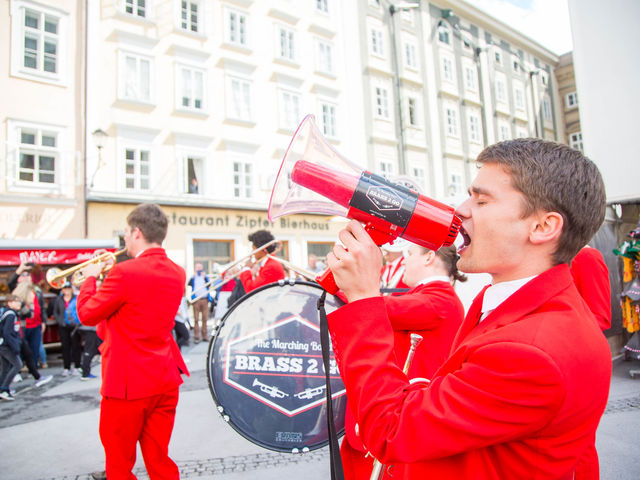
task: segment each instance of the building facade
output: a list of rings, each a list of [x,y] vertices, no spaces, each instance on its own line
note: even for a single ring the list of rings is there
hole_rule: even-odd
[[[560,56],[558,64],[555,70],[555,74],[558,84],[558,91],[562,108],[564,128],[565,136],[562,141],[574,148],[584,151],[580,121],[579,105],[572,52],[570,52]]]
[[[2,167],[8,174],[0,192],[0,201],[15,208],[13,229],[2,228],[7,238],[68,237],[109,238],[122,234],[127,211],[140,202],[159,202],[170,217],[170,230],[165,246],[173,259],[190,270],[195,261],[225,263],[250,251],[247,235],[258,228],[269,228],[283,243],[282,256],[303,267],[309,252],[323,256],[332,245],[342,224],[325,216],[299,214],[270,223],[266,212],[272,186],[289,142],[304,114],[313,114],[327,141],[350,161],[382,175],[408,177],[424,193],[442,200],[464,193],[475,175],[474,159],[484,146],[503,139],[533,136],[563,140],[562,107],[554,74],[557,56],[469,4],[461,1],[415,2],[312,0],[107,0],[88,2],[56,1],[56,10],[32,0],[1,0],[11,14],[3,34],[9,45],[5,66],[22,62],[22,70],[32,69],[31,11],[43,16],[42,73],[28,75],[12,70],[0,77],[7,92],[19,87],[32,102],[27,110],[11,97],[4,122]],[[41,162],[37,187],[26,183],[30,151],[17,140],[30,121],[46,131],[39,147],[50,147],[46,132],[62,125],[54,182],[49,181],[46,156]],[[46,19],[59,17],[58,52],[65,52],[58,68],[65,78],[52,85],[45,64],[52,47]],[[40,217],[20,217],[37,203],[67,208],[72,214],[55,213],[62,229],[50,230]]]

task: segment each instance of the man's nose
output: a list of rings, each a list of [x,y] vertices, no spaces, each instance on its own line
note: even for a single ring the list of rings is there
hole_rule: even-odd
[[[459,206],[455,209],[455,213],[458,217],[463,218],[469,218],[470,216],[470,203],[471,199],[469,198],[458,205]]]

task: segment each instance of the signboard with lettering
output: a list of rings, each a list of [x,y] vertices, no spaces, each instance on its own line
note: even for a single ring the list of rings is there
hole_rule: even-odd
[[[91,258],[94,254],[96,248],[78,249],[57,249],[35,248],[27,249],[0,249],[0,265],[4,266],[11,265],[18,265],[23,262],[45,265],[67,264],[72,265],[81,263]],[[115,248],[109,248],[106,250],[114,252]]]
[[[316,302],[323,290],[314,283],[299,282],[295,284],[272,284],[247,295],[229,311],[210,346],[207,364],[210,389],[221,414],[240,433],[251,441],[272,450],[287,451],[319,448],[327,443],[326,404],[326,383],[320,342],[319,323]],[[343,427],[346,392],[331,350],[329,369],[335,421],[339,430]],[[326,303],[327,313],[332,311],[342,303],[336,298],[329,296]]]

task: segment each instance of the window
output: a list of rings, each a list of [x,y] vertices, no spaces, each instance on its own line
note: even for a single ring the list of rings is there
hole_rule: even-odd
[[[438,25],[438,38],[439,42],[448,45],[452,44],[451,43],[450,31],[448,26],[445,22],[441,20]]]
[[[462,42],[464,50],[471,51],[472,49],[472,43],[470,39],[468,37],[464,36],[462,38]]]
[[[281,90],[280,93],[280,127],[289,130],[295,130],[298,124],[300,117],[300,112],[301,98],[299,94],[291,91]]]
[[[250,199],[253,195],[252,163],[239,161],[234,161],[233,166],[233,196],[236,198],[245,198]]]
[[[408,113],[408,121],[409,125],[414,126],[418,126],[419,122],[418,121],[418,109],[417,102],[416,98],[410,97],[407,99]]]
[[[212,272],[214,262],[223,265],[229,263],[233,260],[234,256],[233,249],[233,241],[229,240],[193,240],[194,263],[202,263],[205,272]]]
[[[295,32],[289,29],[278,27],[278,56],[283,59],[291,61],[295,61]]]
[[[416,182],[421,189],[424,189],[425,183],[425,169],[422,167],[413,167],[412,170],[412,175],[416,181]]]
[[[325,102],[320,103],[321,109],[322,126],[323,134],[328,137],[334,138],[337,136],[336,121],[336,106],[333,104]]]
[[[455,137],[458,137],[458,126],[457,111],[452,108],[446,108],[447,130],[447,135]]]
[[[517,127],[516,130],[516,137],[514,138],[527,138],[530,136],[526,128],[521,127]]]
[[[228,115],[232,118],[245,121],[252,121],[252,87],[250,81],[239,78],[230,78],[230,88],[231,98],[228,99],[229,110]]]
[[[308,255],[312,254],[316,256],[318,262],[326,263],[326,258],[327,254],[331,252],[333,248],[334,244],[333,242],[326,242],[309,241],[307,244],[307,251]]]
[[[317,40],[317,65],[318,71],[329,74],[333,74],[333,53],[332,44],[326,41],[322,40]]]
[[[146,17],[146,0],[124,0],[124,9],[125,13],[142,18]]]
[[[33,71],[42,72],[49,75],[55,75],[60,73],[59,69],[60,19],[59,17],[29,8],[24,8],[24,22],[22,26],[23,40],[19,43],[23,45],[22,66]]]
[[[513,72],[516,74],[520,73],[520,62],[518,58],[516,57],[514,57],[512,63]]]
[[[405,49],[404,47],[405,55],[405,65],[409,68],[413,69],[417,69],[417,63],[416,46],[411,43],[405,43]]]
[[[148,150],[142,150],[134,148],[125,148],[125,190],[149,190],[150,188],[149,174],[150,162],[149,163],[150,155]]]
[[[478,88],[477,83],[476,71],[474,67],[465,66],[465,85],[467,90],[475,92]]]
[[[203,111],[204,84],[204,72],[202,71],[187,67],[179,67],[179,76],[178,80],[179,96],[179,101],[178,108],[197,111]]]
[[[583,147],[582,136],[581,132],[575,132],[577,133],[570,134],[569,139],[570,137],[570,146],[575,149],[577,149],[581,151],[583,151]]]
[[[463,188],[463,178],[461,174],[457,173],[451,173],[450,176],[449,192],[451,196],[459,195],[463,193],[464,189]]]
[[[388,93],[387,89],[380,87],[375,87],[375,95],[376,103],[375,110],[378,117],[387,119],[389,118],[388,99]]]
[[[200,18],[199,7],[199,2],[195,1],[181,0],[181,12],[180,25],[182,29],[196,33],[199,33]]]
[[[542,72],[541,75],[540,74],[542,84],[546,86],[548,84],[548,80],[547,75],[545,72]]]
[[[469,122],[469,138],[470,142],[477,143],[481,143],[481,133],[480,120],[477,114],[469,114],[468,118]]]
[[[504,78],[498,76],[495,80],[496,94],[496,98],[498,102],[506,103],[507,101],[507,96],[505,82]]]
[[[551,107],[550,102],[548,98],[545,98],[542,103],[543,117],[545,121],[551,121]]]
[[[151,84],[152,80],[151,73],[151,58],[131,53],[123,53],[121,57],[122,64],[121,83],[121,92],[120,96],[122,99],[150,103],[151,101]]]
[[[443,57],[442,60],[442,69],[443,79],[446,81],[454,83],[453,63],[451,59],[447,57]]]
[[[518,87],[514,87],[514,93],[515,105],[516,109],[520,110],[524,110],[525,106],[524,97],[524,92],[522,88]]]
[[[17,179],[19,183],[34,185],[43,184],[56,184],[56,168],[60,155],[58,143],[58,133],[38,128],[29,128],[23,127],[17,129],[19,137]]]
[[[508,140],[511,138],[511,134],[509,126],[506,122],[499,122],[499,140],[501,141]]]
[[[495,63],[498,65],[502,65],[502,53],[500,50],[496,49],[494,53]]]
[[[185,177],[186,181],[182,192],[190,194],[204,194],[203,187],[201,182],[204,178],[204,157],[188,156],[185,159],[186,175]]]
[[[316,0],[316,9],[321,12],[325,13],[329,13],[328,4],[328,0]]]
[[[578,106],[578,101],[577,92],[573,92],[566,95],[566,104],[567,108],[572,108]]]
[[[381,160],[379,163],[379,167],[380,175],[386,178],[388,178],[393,175],[393,164],[391,161],[387,161]]]
[[[229,43],[244,47],[248,47],[247,17],[245,14],[238,11],[228,10],[226,15],[227,21],[227,27],[226,36]]]
[[[381,30],[372,27],[370,34],[371,34],[370,40],[371,38],[371,53],[378,56],[384,56],[383,34]]]

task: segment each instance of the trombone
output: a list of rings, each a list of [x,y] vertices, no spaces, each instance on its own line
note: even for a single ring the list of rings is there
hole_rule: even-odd
[[[209,287],[213,284],[215,289],[216,289],[238,276],[240,272],[238,272],[230,277],[221,281],[227,272],[241,263],[244,262],[260,251],[278,242],[275,238],[239,259],[224,265],[220,270],[219,274],[200,287],[191,292],[192,297],[198,292],[202,290],[208,291]],[[187,301],[189,305],[193,304],[197,300],[204,297],[206,295],[201,295]]]
[[[75,286],[79,286],[86,278],[82,275],[81,270],[88,265],[94,263],[98,263],[112,260],[112,263],[108,264],[102,269],[102,275],[112,269],[116,261],[116,257],[126,252],[126,248],[124,248],[115,252],[105,252],[86,261],[64,270],[56,267],[50,268],[46,274],[46,280],[49,285],[56,289],[60,289],[64,284],[68,276],[73,275],[72,282]]]

